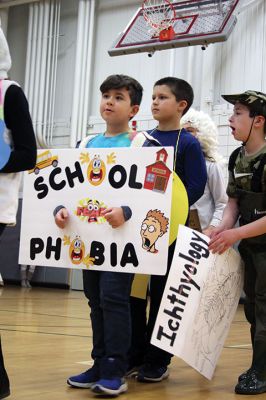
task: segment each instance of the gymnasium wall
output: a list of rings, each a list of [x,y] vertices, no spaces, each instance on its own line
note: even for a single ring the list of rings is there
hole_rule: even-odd
[[[194,107],[209,112],[214,118],[219,127],[220,139],[220,149],[223,155],[227,157],[236,145],[227,127],[227,122],[231,107],[224,102],[220,97],[222,93],[236,93],[243,90],[252,89],[266,91],[265,73],[266,53],[265,35],[266,27],[266,5],[264,0],[252,0],[240,1],[241,8],[236,11],[238,21],[227,42],[212,44],[204,51],[198,46],[156,52],[152,58],[148,57],[146,53],[114,57],[110,57],[107,51],[119,32],[123,30],[142,1],[130,0],[95,0],[95,7],[93,49],[91,64],[90,90],[88,94],[88,122],[86,131],[82,132],[83,137],[88,133],[100,132],[104,126],[99,114],[99,85],[106,76],[113,73],[122,73],[131,75],[138,79],[144,87],[144,96],[140,111],[137,117],[139,130],[154,127],[150,111],[151,96],[153,83],[162,76],[173,75],[188,80],[193,86],[195,93]],[[61,0],[60,31],[55,103],[55,112],[53,145],[57,147],[68,147],[73,103],[75,64],[77,44],[78,8],[82,2],[91,0]],[[28,12],[29,4],[10,7],[8,13],[8,29],[7,34],[13,61],[13,67],[11,71],[11,77],[18,80],[23,86],[25,71],[27,40]]]

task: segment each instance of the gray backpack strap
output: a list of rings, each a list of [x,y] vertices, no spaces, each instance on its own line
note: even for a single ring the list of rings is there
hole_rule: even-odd
[[[89,135],[87,136],[79,142],[78,147],[81,148],[86,148],[87,144],[97,135]]]
[[[158,145],[160,145],[160,143],[158,141],[145,131],[142,131],[135,134],[131,141],[131,147],[141,147],[144,145],[145,141],[156,142],[158,142]]]
[[[228,168],[228,170],[232,173],[233,179],[235,179],[234,170],[237,158],[239,154],[242,147],[243,146],[236,148],[232,153],[229,159]]]

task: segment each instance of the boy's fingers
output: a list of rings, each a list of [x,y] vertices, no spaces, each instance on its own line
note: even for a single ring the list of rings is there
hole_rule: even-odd
[[[66,208],[63,209],[59,210],[55,217],[55,219],[56,225],[60,228],[64,228],[66,226],[68,218],[69,218],[69,214]]]
[[[210,240],[209,244],[208,248],[209,246],[209,249],[212,249],[215,245],[215,244],[217,241],[217,239],[214,239],[214,238]]]
[[[219,248],[219,255],[223,254],[223,253],[230,247],[225,244],[221,244]]]
[[[221,244],[219,238],[216,238],[212,239],[209,243],[209,251],[210,249],[213,253],[217,252],[218,249]]]
[[[62,209],[61,212],[61,218],[63,219],[67,219],[68,217],[68,211],[66,209]]]
[[[212,239],[218,234],[214,231],[211,231],[210,234],[209,238],[210,237]]]
[[[60,228],[64,228],[65,224],[65,223],[61,218],[57,218],[56,221],[56,225]]]
[[[112,211],[112,208],[108,208],[104,210],[103,210],[101,214],[104,215],[104,216]]]
[[[215,239],[209,243],[209,250],[214,254],[216,253],[221,254],[225,252],[229,247],[222,239]]]

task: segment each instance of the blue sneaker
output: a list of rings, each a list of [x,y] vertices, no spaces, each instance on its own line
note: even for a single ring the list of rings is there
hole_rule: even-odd
[[[128,387],[128,386],[126,382],[123,378],[113,378],[111,379],[101,379],[92,385],[91,388],[92,391],[97,394],[104,394],[114,396],[116,396],[122,393],[127,391]]]
[[[168,378],[169,374],[169,369],[165,366],[158,366],[150,364],[144,364],[141,368],[140,366],[137,376],[137,381],[142,382],[159,382],[163,380],[164,379]]]
[[[67,379],[67,382],[70,386],[80,388],[90,388],[94,383],[98,381],[99,377],[99,373],[98,368],[94,365],[93,367],[84,372],[80,374],[75,376],[71,376],[71,377]]]

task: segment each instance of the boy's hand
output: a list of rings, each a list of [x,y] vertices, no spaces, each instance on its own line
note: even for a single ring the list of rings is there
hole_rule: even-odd
[[[202,233],[211,238],[213,236],[211,236],[213,231],[215,230],[215,227],[211,225],[209,226],[205,229],[202,231]]]
[[[116,228],[124,224],[125,222],[125,220],[123,210],[121,207],[110,207],[112,208],[108,208],[103,211],[102,214],[110,225],[113,227],[111,228]]]
[[[221,254],[223,253],[230,247],[240,239],[237,229],[229,229],[217,234],[210,240],[209,245],[209,249],[212,253],[216,253]]]
[[[212,239],[216,237],[217,235],[225,230],[222,226],[218,225],[220,226],[214,227],[213,228],[208,236]],[[204,230],[203,233],[205,232]]]
[[[67,209],[65,208],[63,208],[59,210],[55,216],[55,222],[58,227],[62,229],[66,226],[69,219],[69,214]]]

